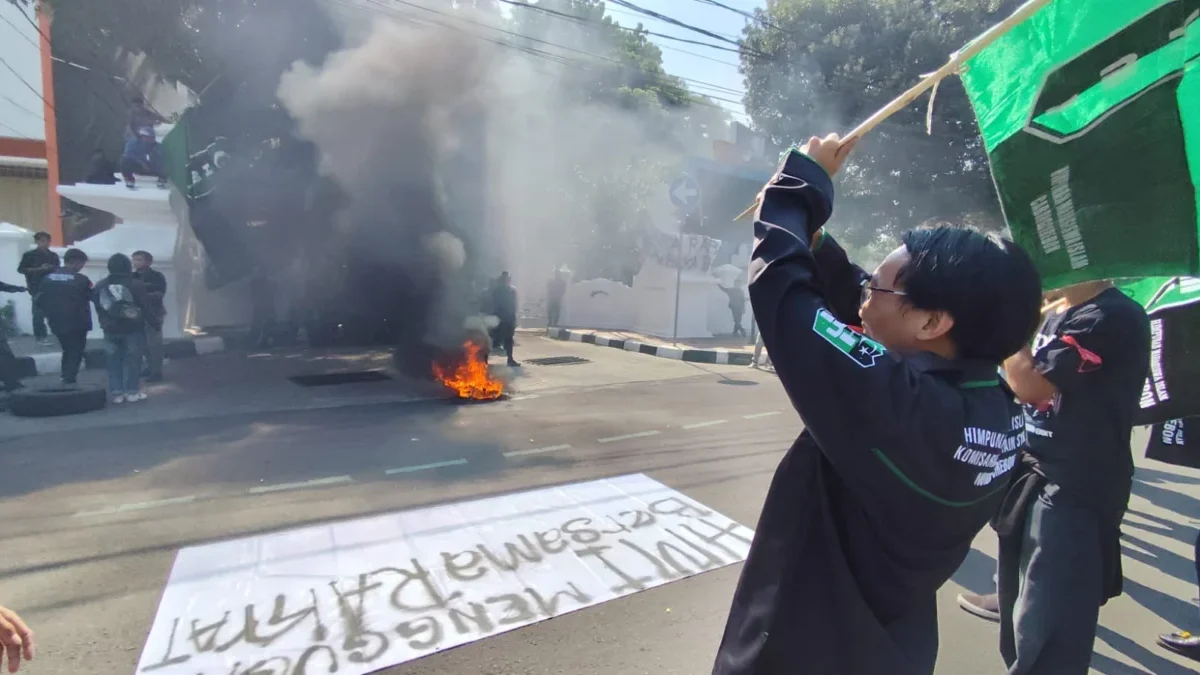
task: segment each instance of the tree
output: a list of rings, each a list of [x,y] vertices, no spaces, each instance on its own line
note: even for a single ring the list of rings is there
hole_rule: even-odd
[[[944,63],[954,51],[1016,9],[1022,0],[772,0],[745,29],[741,71],[746,83],[745,107],[755,126],[781,147],[833,129],[843,133]],[[963,88],[955,77],[941,83],[933,110],[932,135],[926,135],[926,108],[914,104],[865,137],[844,175],[834,225],[850,246],[870,247],[893,241],[897,231],[930,220],[967,221],[995,229],[1001,225],[981,139]]]

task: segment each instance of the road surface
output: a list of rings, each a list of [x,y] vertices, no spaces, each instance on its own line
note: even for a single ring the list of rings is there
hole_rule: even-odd
[[[336,405],[271,410],[269,405],[249,413],[210,407],[198,412],[119,424],[119,410],[106,413],[114,422],[21,427],[21,433],[0,442],[0,602],[21,612],[38,633],[40,653],[28,672],[49,675],[133,673],[177,549],[249,534],[584,480],[641,472],[752,528],[775,466],[801,427],[773,375],[745,368],[686,364],[612,349],[525,336],[521,358],[575,353],[591,363],[528,367],[508,401],[471,405],[423,400],[380,401],[356,390]],[[686,579],[382,671],[399,675],[522,674],[688,675],[709,672],[740,565]],[[1190,665],[1152,646],[1154,636],[1171,626],[1199,628],[1191,550],[1200,509],[1200,473],[1149,465],[1140,467],[1126,530],[1126,594],[1104,608],[1094,673],[1188,673]],[[995,539],[985,530],[957,577],[940,592],[941,651],[938,675],[1001,673],[996,627],[957,610],[953,597],[964,588],[988,591],[994,563]]]

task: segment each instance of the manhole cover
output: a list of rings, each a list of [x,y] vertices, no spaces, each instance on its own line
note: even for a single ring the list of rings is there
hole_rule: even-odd
[[[549,357],[530,359],[526,360],[526,363],[544,366],[581,364],[590,362],[590,360],[585,358],[574,356],[559,356],[557,357]]]
[[[364,382],[374,382],[392,380],[390,376],[382,371],[376,370],[356,371],[294,376],[287,378],[301,386],[309,387],[335,385]]]

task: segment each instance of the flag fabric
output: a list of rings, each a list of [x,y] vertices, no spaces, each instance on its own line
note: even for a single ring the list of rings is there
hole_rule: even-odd
[[[1095,279],[1200,275],[1200,241],[1197,211],[1200,158],[1200,0],[1054,0],[966,61],[960,74],[977,116],[1003,211],[1014,240],[1032,255],[1049,289]]]
[[[1151,340],[1151,358],[1148,377],[1144,387],[1140,403],[1139,424],[1154,424],[1173,419],[1200,415],[1200,277],[1142,279],[1122,284],[1122,290],[1145,307],[1150,318]],[[1200,435],[1200,422],[1196,422],[1196,433]]]
[[[1182,466],[1200,469],[1200,417],[1167,420],[1153,426],[1150,431],[1146,452],[1147,458],[1178,466]]]

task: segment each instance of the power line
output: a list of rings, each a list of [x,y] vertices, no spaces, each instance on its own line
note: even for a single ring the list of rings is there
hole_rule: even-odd
[[[645,15],[725,43],[732,44],[742,49],[742,44],[736,40],[730,39],[714,32],[688,24],[673,17],[641,7],[626,0],[608,0],[615,4]]]
[[[55,110],[54,106],[50,104],[43,96],[42,93],[35,88],[27,81],[2,57],[0,57],[0,65],[3,65],[7,69],[44,103],[50,110]]]
[[[499,2],[526,9],[540,12],[582,25],[595,27],[596,23],[578,16],[518,0],[496,0]],[[690,44],[733,53],[741,53],[739,49],[709,43],[665,34],[647,30],[640,30],[614,24],[616,28],[630,32],[643,34],[683,43]],[[760,52],[756,52],[756,55],[766,58],[771,58]]]
[[[3,94],[0,94],[0,98],[3,98],[14,106],[35,117],[40,120],[44,120],[43,115],[30,110],[18,102],[7,95]]]
[[[34,141],[39,140],[23,134],[18,130],[7,124],[1,121],[0,122],[0,127],[3,127],[11,131],[16,134],[18,138]]]
[[[715,0],[692,0],[698,3],[712,5],[732,12],[751,20],[759,22],[767,26],[785,33],[788,32],[769,21],[764,17],[759,17],[752,13],[722,3]]]
[[[631,66],[611,57],[555,43],[458,16],[453,15],[437,9],[424,6],[405,0],[391,0],[392,2],[418,9],[444,17],[497,31],[521,39],[527,40],[612,63],[626,69],[631,69]],[[692,82],[697,85],[737,96],[745,93],[740,91],[692,78],[670,76],[686,82]],[[491,40],[485,36],[453,26],[432,22],[427,24],[460,31],[468,34],[503,46],[515,48],[530,53],[528,49],[502,41]],[[552,57],[555,62],[567,65],[564,57],[539,50],[533,50],[534,55]],[[704,94],[706,97],[740,105],[739,101]],[[366,0],[386,10],[390,9],[377,0]],[[660,84],[672,84],[660,80]]]

